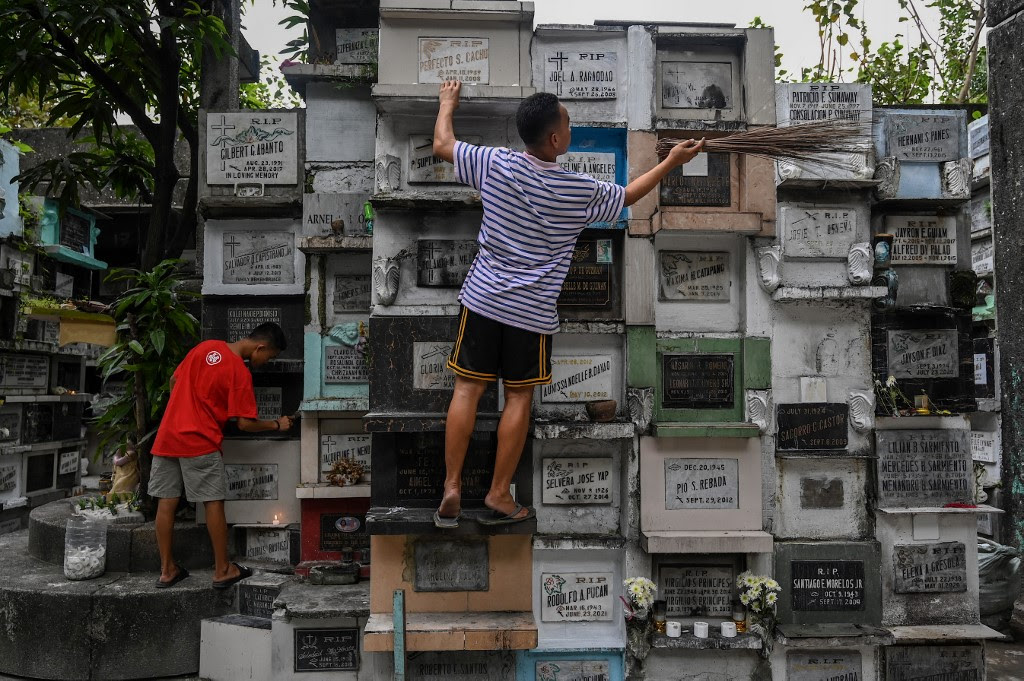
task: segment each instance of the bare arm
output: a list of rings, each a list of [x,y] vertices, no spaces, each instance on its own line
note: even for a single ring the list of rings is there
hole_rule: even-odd
[[[244,432],[255,433],[270,431],[286,431],[290,429],[292,425],[291,417],[283,416],[275,420],[264,420],[244,418],[238,418],[237,421],[238,428]]]
[[[449,162],[454,162],[454,147],[456,140],[453,125],[453,113],[458,108],[461,86],[461,82],[456,80],[442,82],[440,89],[439,98],[440,102],[438,114],[435,125],[433,139],[433,154],[442,159]]]
[[[675,146],[664,160],[647,172],[629,183],[625,189],[625,205],[630,206],[654,189],[663,178],[673,169],[690,161],[703,149],[704,140],[695,141],[691,139]]]

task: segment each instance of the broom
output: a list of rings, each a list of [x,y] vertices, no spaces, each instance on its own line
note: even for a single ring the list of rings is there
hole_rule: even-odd
[[[746,154],[770,159],[810,163],[841,168],[849,168],[851,163],[845,155],[853,153],[864,153],[871,147],[871,123],[847,119],[816,121],[783,127],[760,127],[722,137],[705,140],[703,151]],[[676,138],[662,138],[657,142],[656,149],[659,159],[664,159],[673,147],[688,140]]]

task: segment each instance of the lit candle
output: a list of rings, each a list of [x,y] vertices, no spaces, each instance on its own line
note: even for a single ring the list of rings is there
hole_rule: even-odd
[[[273,518],[273,525],[279,525],[280,523],[279,519],[277,514],[275,514]]]

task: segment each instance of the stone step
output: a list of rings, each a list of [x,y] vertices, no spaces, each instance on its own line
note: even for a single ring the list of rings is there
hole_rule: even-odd
[[[366,515],[367,532],[372,535],[463,535],[491,536],[496,535],[534,535],[537,531],[537,521],[535,517],[521,522],[499,525],[483,525],[478,522],[479,518],[492,515],[492,510],[485,508],[463,508],[458,528],[442,529],[435,527],[433,519],[434,508],[371,507]]]
[[[427,612],[423,613],[407,613],[406,618],[406,647],[408,651],[509,650],[526,650],[536,648],[538,643],[538,631],[532,612],[500,612],[448,613]],[[392,613],[375,613],[370,615],[364,631],[363,645],[365,652],[385,652],[394,650],[394,629]]]
[[[271,672],[272,659],[271,632],[271,619],[235,614],[202,620],[201,630],[199,677],[211,681],[237,681],[243,679],[250,681],[269,681],[273,678]]]

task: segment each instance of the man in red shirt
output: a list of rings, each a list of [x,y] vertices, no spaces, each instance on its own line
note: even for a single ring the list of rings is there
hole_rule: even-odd
[[[235,419],[239,429],[246,432],[288,431],[293,423],[287,416],[267,421],[258,419],[252,376],[244,361],[257,368],[275,357],[288,346],[282,329],[276,323],[264,323],[255,328],[247,337],[232,343],[216,340],[204,341],[191,350],[176,369],[170,381],[171,395],[152,449],[153,461],[148,491],[151,496],[159,498],[156,522],[157,543],[161,559],[161,576],[156,584],[158,588],[170,587],[190,574],[173,560],[172,549],[174,517],[183,491],[189,502],[204,503],[207,524],[215,559],[213,587],[223,589],[252,574],[251,569],[228,561],[227,526],[224,508],[226,483],[221,451],[225,422]]]

